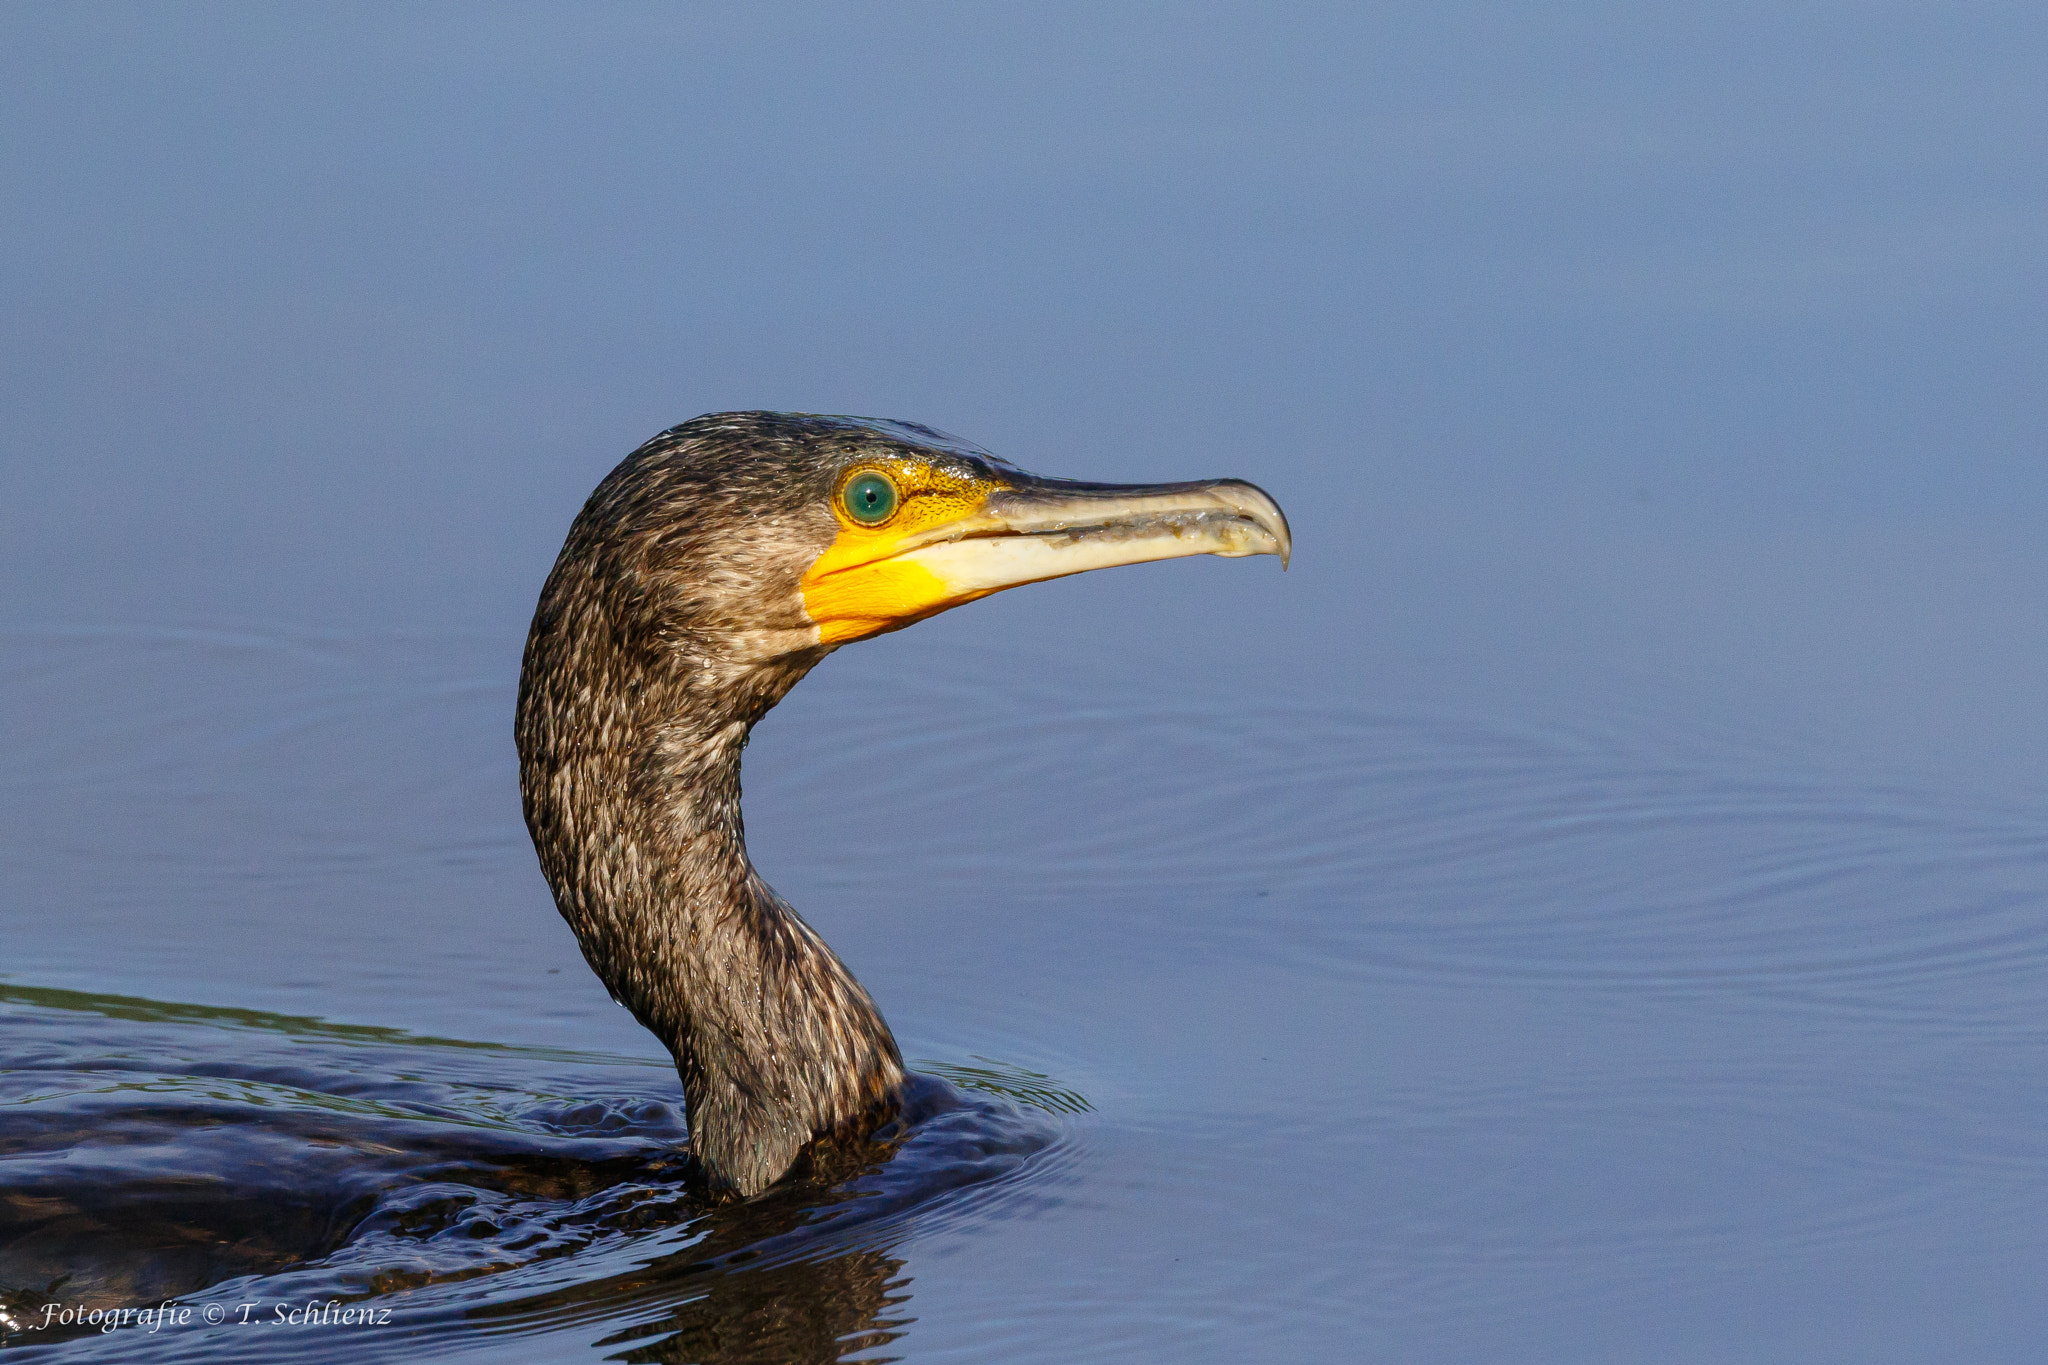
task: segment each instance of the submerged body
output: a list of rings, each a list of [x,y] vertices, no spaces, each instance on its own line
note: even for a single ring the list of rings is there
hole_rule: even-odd
[[[861,1137],[889,1119],[903,1100],[905,1077],[899,1049],[873,1001],[819,936],[755,872],[746,854],[740,807],[739,759],[751,727],[832,649],[1017,584],[1108,566],[1183,555],[1289,553],[1286,520],[1265,493],[1241,481],[1125,487],[1040,479],[927,428],[862,419],[737,412],[697,418],[650,441],[605,478],[577,518],[543,591],[526,647],[516,724],[525,812],[543,870],[587,960],[615,997],[672,1050],[684,1088],[694,1151],[713,1189],[746,1196],[776,1181],[821,1139]]]

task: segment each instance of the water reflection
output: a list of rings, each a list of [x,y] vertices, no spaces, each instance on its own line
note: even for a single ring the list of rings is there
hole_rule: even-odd
[[[909,1299],[903,1261],[878,1252],[857,1252],[823,1262],[807,1262],[718,1277],[702,1295],[687,1299],[657,1321],[602,1337],[594,1344],[601,1348],[630,1347],[608,1358],[629,1362],[698,1363],[704,1365],[771,1360],[806,1363],[837,1361],[889,1346],[914,1319],[900,1311]],[[863,1354],[860,1359],[879,1363],[901,1357]]]
[[[707,1205],[686,1154],[672,1073],[639,1059],[448,1040],[252,1012],[8,985],[0,988],[0,1031],[10,1042],[0,1078],[0,1300],[17,1329],[0,1333],[9,1345],[57,1345],[85,1353],[130,1351],[142,1328],[98,1334],[96,1312],[172,1301],[219,1307],[229,1321],[172,1329],[151,1348],[234,1355],[256,1344],[232,1330],[306,1303],[387,1310],[409,1341],[475,1329],[580,1333],[635,1360],[833,1359],[886,1344],[904,1328],[905,1261],[889,1252],[916,1219],[962,1217],[1056,1145],[1055,1109],[1086,1106],[1044,1077],[985,1063],[952,1067],[975,1091],[928,1076],[918,1081],[903,1121],[745,1204]],[[998,1092],[1051,1100],[1029,1110]]]

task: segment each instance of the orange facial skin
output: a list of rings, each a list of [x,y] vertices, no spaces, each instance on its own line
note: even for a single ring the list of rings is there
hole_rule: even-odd
[[[900,552],[942,537],[933,534],[971,519],[1003,484],[990,479],[963,476],[907,459],[876,458],[862,462],[843,475],[840,489],[865,472],[881,473],[895,484],[900,502],[889,519],[872,526],[855,522],[836,493],[832,505],[841,527],[834,541],[803,576],[800,587],[806,611],[819,628],[821,644],[834,645],[901,628],[947,608],[988,594],[991,589],[960,594],[927,567],[894,559]]]

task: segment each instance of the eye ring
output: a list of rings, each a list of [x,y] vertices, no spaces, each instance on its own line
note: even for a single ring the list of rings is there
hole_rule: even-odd
[[[842,487],[839,500],[846,515],[857,524],[868,527],[878,526],[891,519],[900,504],[900,495],[894,482],[884,473],[871,469],[858,472]]]

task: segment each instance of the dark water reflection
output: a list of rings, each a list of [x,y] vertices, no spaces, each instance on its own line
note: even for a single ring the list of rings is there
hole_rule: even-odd
[[[957,1072],[978,1090],[922,1078],[912,1110],[875,1145],[739,1206],[706,1204],[678,1147],[686,1138],[666,1069],[633,1059],[442,1040],[256,1013],[8,986],[0,990],[6,1066],[0,1073],[0,1301],[15,1325],[0,1344],[66,1346],[59,1355],[128,1358],[145,1335],[159,1358],[270,1358],[294,1349],[406,1360],[452,1336],[570,1334],[636,1361],[831,1360],[887,1344],[906,1322],[904,1260],[889,1253],[912,1218],[940,1222],[1018,1198],[1005,1184],[1038,1185],[1060,1165],[1048,1110],[1009,1102],[1004,1090],[1081,1111],[1086,1103],[1035,1076],[982,1065]],[[170,1301],[226,1317],[212,1326],[95,1330],[107,1310]],[[316,1304],[320,1320],[294,1343],[265,1338],[296,1324],[266,1320]]]

